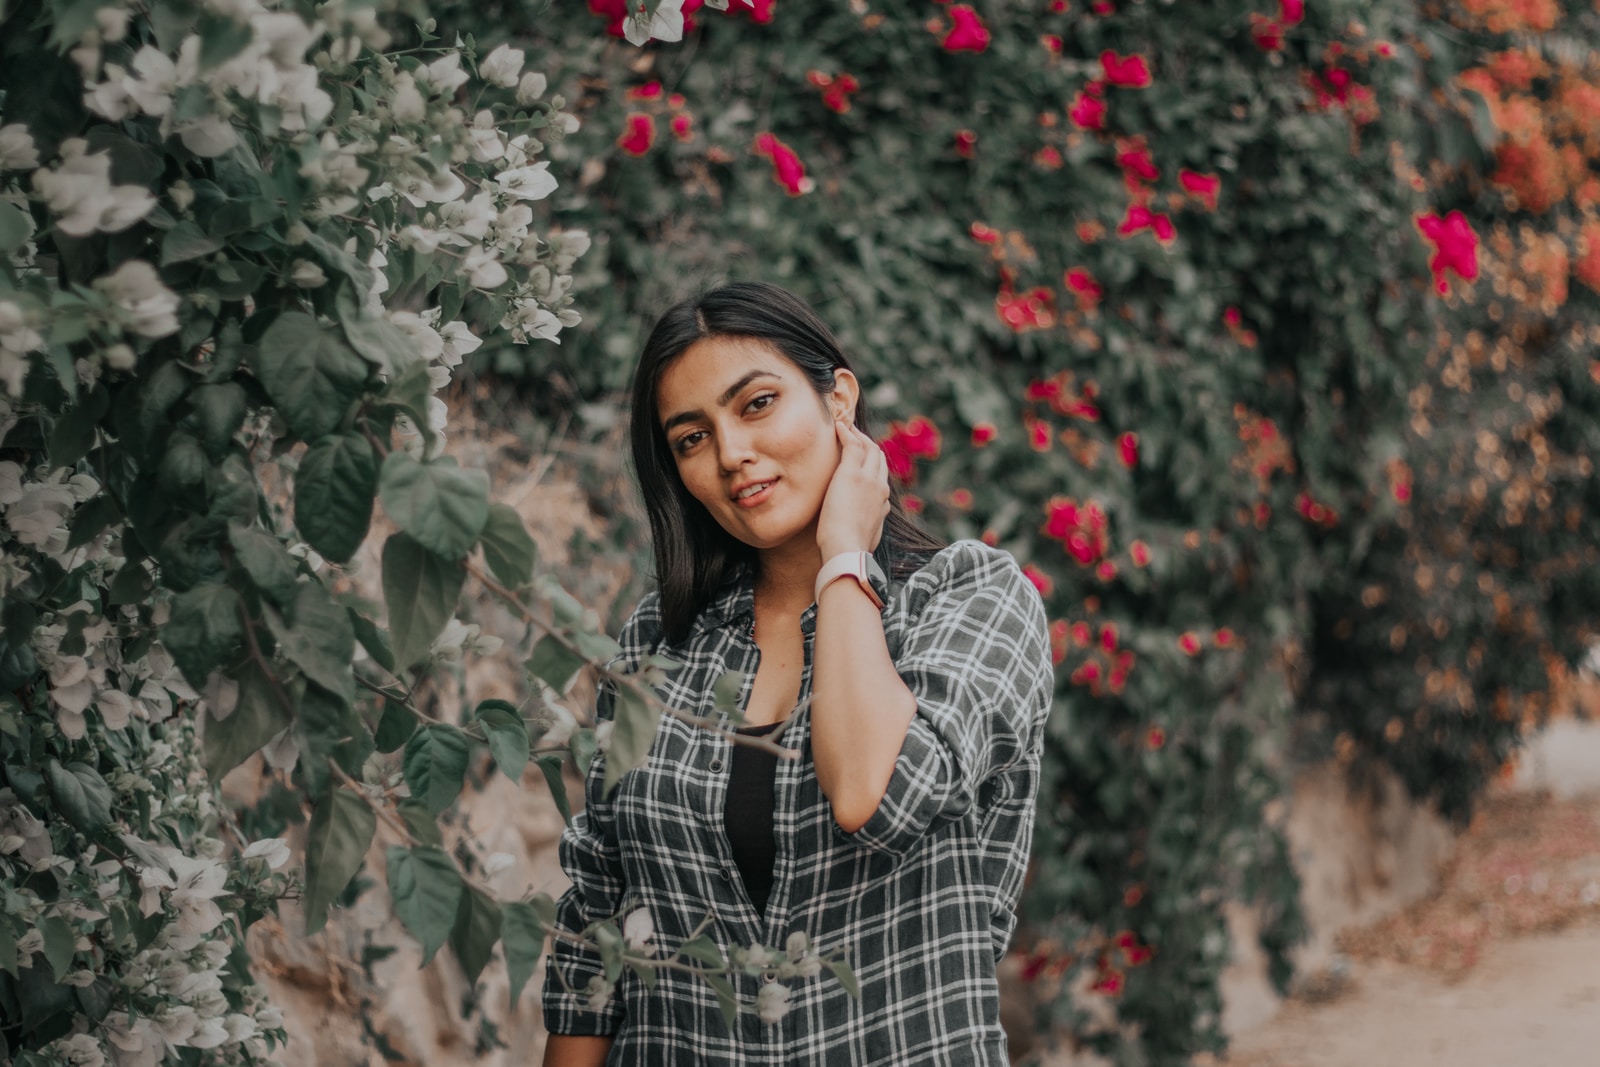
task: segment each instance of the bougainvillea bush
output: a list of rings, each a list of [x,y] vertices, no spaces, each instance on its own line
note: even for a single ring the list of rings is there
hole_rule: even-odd
[[[1583,644],[1594,599],[1596,368],[1588,352],[1595,315],[1593,166],[1594,14],[1589,4],[1083,1],[835,6],[824,11],[762,1],[717,11],[687,3],[683,40],[635,50],[619,43],[625,5],[595,0],[517,27],[514,4],[495,20],[562,57],[548,72],[586,123],[553,163],[576,182],[571,209],[596,239],[574,282],[593,313],[531,377],[537,396],[599,396],[620,387],[652,319],[670,301],[726,278],[763,277],[801,291],[837,329],[895,423],[884,430],[892,467],[934,529],[996,542],[1022,559],[1050,607],[1059,676],[1022,971],[1066,990],[1045,1020],[1124,1063],[1175,1063],[1223,1043],[1216,979],[1229,953],[1221,905],[1232,898],[1260,903],[1278,978],[1297,933],[1296,886],[1279,832],[1285,784],[1296,762],[1334,756],[1354,769],[1385,764],[1459,816],[1513,747],[1521,721]],[[484,366],[526,374],[519,351],[484,347]]]
[[[437,394],[486,335],[546,346],[578,321],[568,290],[589,237],[539,212],[558,184],[544,153],[578,125],[522,51],[433,36],[425,14],[351,4],[32,2],[7,5],[0,21],[0,1020],[0,1060],[36,1066],[261,1063],[283,1044],[282,1018],[250,981],[242,934],[284,897],[297,897],[309,933],[320,929],[378,840],[392,909],[429,959],[447,943],[471,984],[498,948],[517,997],[550,935],[585,939],[607,962],[590,995],[602,1003],[625,966],[647,975],[661,956],[642,911],[551,935],[554,902],[543,893],[497,901],[470,841],[447,849],[438,820],[489,761],[515,781],[537,764],[563,808],[562,761],[604,759],[609,782],[644,758],[663,710],[648,685],[668,664],[650,661],[642,678],[601,672],[614,698],[602,729],[557,709],[580,674],[618,649],[590,612],[537,567],[533,543],[514,510],[490,500],[488,475],[445,456],[446,408]],[[488,699],[448,722],[427,697],[434,668],[501,644],[454,617],[468,578],[506,601],[535,631],[523,704]],[[215,792],[220,776],[256,755],[307,819],[302,875],[284,839],[251,840]],[[734,961],[710,936],[671,949],[670,963],[717,978],[737,971],[787,980],[848,967],[794,935],[782,950],[746,950]],[[381,605],[358,598],[350,571],[381,507],[392,527],[381,548]],[[725,1011],[755,1010],[720,984]]]

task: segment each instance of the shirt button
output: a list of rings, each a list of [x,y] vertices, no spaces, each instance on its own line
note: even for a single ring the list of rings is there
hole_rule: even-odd
[[[732,873],[730,867],[726,865],[721,867],[719,874],[724,882],[732,882]]]
[[[709,763],[709,768],[712,773],[720,773],[723,768],[723,761],[719,758],[715,758]]]

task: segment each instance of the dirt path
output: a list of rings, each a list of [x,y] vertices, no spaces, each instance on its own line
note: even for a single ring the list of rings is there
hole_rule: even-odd
[[[1228,1067],[1590,1067],[1600,1064],[1600,794],[1563,797],[1547,793],[1502,796],[1489,802],[1464,838],[1438,894],[1403,914],[1340,938],[1350,960],[1349,977],[1321,1002],[1291,1001],[1269,1022],[1236,1038]]]
[[[1229,1067],[1561,1067],[1600,1064],[1600,922],[1492,945],[1476,966],[1457,981],[1438,972],[1383,960],[1359,966],[1347,991],[1331,1003],[1289,1003],[1275,1020],[1236,1041]]]

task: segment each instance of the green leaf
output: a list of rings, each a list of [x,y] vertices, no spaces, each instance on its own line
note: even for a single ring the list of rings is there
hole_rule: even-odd
[[[632,691],[624,688],[618,695],[615,705],[614,723],[606,750],[605,773],[603,789],[608,795],[624,774],[644,764],[660,724],[660,712]]]
[[[78,508],[71,521],[67,548],[72,549],[90,542],[109,526],[121,519],[122,514],[115,500],[107,493],[92,498]]]
[[[458,563],[441,558],[404,533],[395,533],[385,544],[382,560],[382,580],[396,667],[403,670],[426,657],[431,643],[454,613],[465,576],[464,568]]]
[[[572,810],[563,775],[563,757],[554,753],[538,756],[534,761],[545,778],[548,788],[565,824],[570,825],[572,821]]]
[[[582,775],[587,776],[597,749],[596,739],[594,730],[587,728],[579,728],[572,732],[568,745],[576,766]]]
[[[162,643],[193,687],[202,689],[211,670],[228,665],[237,657],[242,646],[244,633],[240,614],[242,605],[236,592],[224,585],[205,582],[173,598],[169,619],[161,634]]]
[[[295,599],[299,571],[298,563],[277,538],[260,529],[234,525],[229,527],[228,536],[237,558],[256,587],[277,605],[285,607]]]
[[[340,325],[350,346],[394,379],[411,369],[425,364],[424,358],[412,336],[392,323],[381,313],[374,314],[365,305],[356,287],[348,282],[340,285],[335,301],[335,308]]]
[[[734,670],[722,672],[712,686],[715,708],[725,713],[736,722],[742,722],[743,716],[740,699],[747,676],[742,672]]]
[[[486,562],[490,570],[500,581],[513,590],[521,588],[531,580],[536,554],[536,546],[518,513],[508,505],[496,503],[489,505],[488,517],[481,534],[481,544]]]
[[[242,21],[231,16],[207,13],[200,18],[196,28],[201,41],[199,56],[199,69],[202,74],[210,71],[240,53],[253,39],[252,29],[248,21]]]
[[[54,469],[73,466],[93,448],[97,425],[109,409],[110,401],[108,390],[101,386],[80,397],[79,401],[56,418],[49,442],[49,465]]]
[[[738,1000],[731,982],[725,977],[718,975],[708,975],[705,980],[713,989],[717,996],[722,1015],[727,1026],[731,1028],[736,1022],[738,1011]]]
[[[491,957],[494,946],[499,941],[502,923],[501,911],[498,904],[480,891],[468,887],[459,900],[456,919],[450,938],[452,948],[466,975],[469,987],[474,986]]]
[[[247,413],[248,398],[244,387],[236,382],[229,381],[218,384],[203,384],[195,387],[189,395],[190,406],[194,413],[201,440],[212,457],[219,457],[228,450]]]
[[[307,937],[318,932],[326,923],[330,906],[343,891],[360,868],[375,831],[376,819],[374,812],[364,799],[347,789],[334,788],[317,804],[308,828],[305,859],[306,877],[303,905]]]
[[[261,338],[252,364],[271,401],[296,435],[311,442],[337,429],[366,382],[369,371],[365,362],[338,339],[334,333],[323,329],[312,316],[298,311],[280,314]]]
[[[58,984],[70,971],[75,952],[75,934],[69,922],[57,916],[48,916],[39,921],[39,928],[44,940],[43,952]]]
[[[470,754],[470,741],[460,729],[448,724],[430,724],[416,731],[406,745],[402,760],[404,778],[411,788],[412,796],[423,804],[432,814],[437,815],[447,808],[459,794],[462,788]]]
[[[448,457],[424,465],[401,451],[394,451],[385,459],[380,472],[379,493],[385,510],[396,523],[425,547],[448,560],[459,560],[471,549],[487,521],[489,478],[483,470],[462,470]]]
[[[387,635],[370,619],[353,608],[347,608],[356,637],[371,658],[387,671],[393,673],[395,669],[394,654]]]
[[[17,938],[9,917],[0,917],[0,969],[11,975],[14,980],[18,975]]]
[[[511,1001],[514,1005],[535,969],[541,954],[548,930],[555,925],[556,903],[546,895],[538,894],[531,901],[509,903],[502,906],[501,934],[506,959]]]
[[[302,459],[295,477],[295,522],[300,533],[315,550],[329,560],[340,563],[347,562],[367,536],[378,485],[378,462],[371,444],[358,433],[327,438],[311,447]]]
[[[436,817],[421,804],[414,799],[406,798],[397,803],[397,811],[414,839],[423,845],[438,848],[443,848],[443,840]]]
[[[301,756],[299,771],[313,795],[327,787],[330,776],[329,760],[333,761],[350,776],[358,775],[364,762],[373,752],[372,737],[365,724],[346,699],[314,682],[305,682],[303,686],[296,724]]]
[[[513,782],[520,782],[529,758],[530,742],[527,724],[515,707],[508,702],[500,700],[485,700],[476,708],[476,717],[483,726],[490,751],[501,771]]]
[[[22,247],[34,231],[31,217],[18,206],[7,201],[0,201],[0,257],[10,257]]]
[[[626,944],[617,923],[610,921],[602,921],[592,925],[590,931],[597,945],[606,981],[615,984],[624,968],[623,956]]]
[[[279,691],[253,662],[235,674],[240,690],[234,710],[225,720],[219,720],[209,714],[205,717],[202,738],[202,760],[211,779],[217,781],[272,740],[276,736],[291,725],[292,720]]]
[[[302,670],[309,679],[348,702],[354,699],[355,684],[351,666],[355,643],[354,633],[346,610],[334,602],[320,582],[300,583],[293,605],[293,627],[285,632],[273,627],[283,653]]]
[[[851,967],[844,960],[824,960],[823,962],[834,974],[841,985],[849,995],[858,1000],[860,999],[860,988],[859,983]]]
[[[166,233],[162,241],[160,263],[162,267],[203,257],[219,250],[224,245],[221,240],[207,235],[196,222],[186,219],[181,221]]]
[[[378,752],[389,753],[403,747],[416,730],[417,718],[404,704],[391,700],[385,700],[384,707],[375,735],[375,744]]]
[[[580,670],[587,665],[587,660],[567,648],[556,636],[548,634],[539,640],[525,666],[530,673],[548,685],[559,694],[565,694],[576,679]]]
[[[387,850],[388,881],[395,914],[405,928],[421,944],[423,952],[422,965],[426,965],[450,935],[454,926],[464,887],[454,861],[439,848],[406,848],[394,845]]]
[[[113,796],[109,786],[93,766],[80,762],[73,762],[64,767],[56,760],[52,759],[47,764],[47,777],[58,808],[74,827],[86,834],[94,834],[111,820]]]
[[[696,937],[679,945],[678,952],[683,955],[715,967],[725,966],[727,961],[721,950],[707,934],[701,934]]]

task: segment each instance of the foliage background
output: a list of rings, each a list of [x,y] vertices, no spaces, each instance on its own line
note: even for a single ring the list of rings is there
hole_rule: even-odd
[[[218,774],[269,741],[305,755],[282,784],[312,824],[307,911],[316,926],[383,822],[394,908],[428,954],[448,942],[471,977],[499,949],[525,978],[544,935],[542,902],[483,893],[476,856],[443,851],[437,828],[484,747],[501,767],[588,760],[594,745],[555,699],[608,646],[594,613],[537,572],[521,522],[490,506],[488,481],[437,456],[438,391],[464,356],[551,419],[607,423],[645,330],[667,302],[726,278],[760,277],[796,288],[836,327],[893,422],[884,441],[931,527],[1002,544],[1029,565],[1050,608],[1060,670],[1022,971],[1060,991],[1037,1022],[1127,1064],[1175,1064],[1223,1044],[1216,980],[1228,952],[1223,903],[1256,902],[1282,980],[1299,923],[1279,804],[1295,765],[1332,755],[1353,773],[1381,764],[1461,818],[1588,641],[1600,578],[1593,457],[1600,433],[1600,175],[1600,15],[1582,0],[988,3],[696,8],[682,43],[635,50],[610,35],[618,5],[281,8],[317,31],[169,0],[132,15],[83,3],[8,6],[0,148],[5,151],[4,436],[7,597],[3,625],[6,875],[0,958],[5,1040],[36,1062],[94,1062],[84,1040],[120,1062],[249,1061],[277,1038],[252,989],[224,983],[218,950],[169,940],[187,916],[229,952],[252,918],[295,887],[211,805],[195,756]],[[518,614],[557,633],[531,651],[522,705],[481,702],[460,722],[434,721],[419,696],[432,672],[479,640],[454,616],[470,553],[475,581],[504,586]],[[190,90],[134,66],[137,91],[80,106],[83,88],[120,81],[143,43],[173,56],[186,32],[200,37],[207,71],[279,34],[278,82]],[[34,172],[82,166],[61,143],[76,133],[111,153],[112,202],[89,225]],[[348,598],[344,577],[377,500],[400,531],[384,553],[384,608]],[[139,986],[151,949],[182,951],[204,997]],[[561,198],[508,216],[519,169],[548,157]],[[643,757],[651,711],[642,697],[613,733],[611,760]],[[160,861],[125,839],[130,826],[193,866],[186,886],[159,886]],[[486,62],[502,37],[527,50],[550,93]],[[96,911],[91,901],[149,894],[155,910]],[[295,485],[295,507],[275,510],[263,485]],[[140,796],[165,801],[168,819],[151,827]],[[362,143],[377,132],[406,138],[393,154]],[[134,259],[159,272],[107,281]]]

